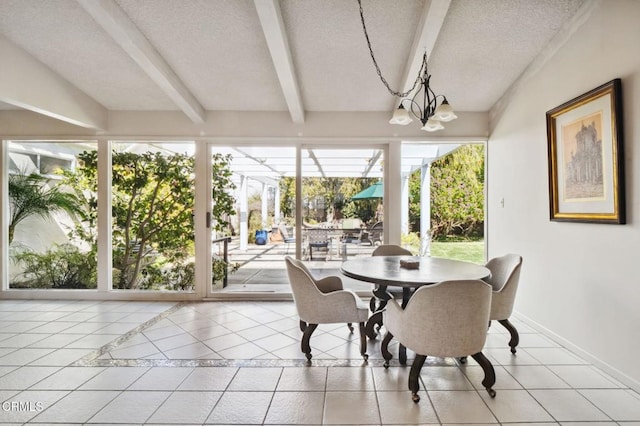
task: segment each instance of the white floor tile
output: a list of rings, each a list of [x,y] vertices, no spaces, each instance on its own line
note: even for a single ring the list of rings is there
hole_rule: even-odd
[[[527,348],[527,352],[532,356],[537,359],[543,364],[552,365],[583,365],[588,363],[566,349],[562,348],[531,348]]]
[[[554,420],[539,402],[534,399],[526,390],[498,390],[495,398],[491,398],[486,392],[480,392],[481,396],[498,421],[502,423],[531,422],[552,422]]]
[[[129,387],[133,383],[149,369],[148,367],[111,367],[106,369],[80,387],[81,390],[123,390]]]
[[[603,411],[614,420],[619,421],[632,421],[636,422],[640,421],[640,396],[636,393],[630,390],[621,390],[612,389],[608,390],[580,390],[579,392],[583,395],[590,401],[595,404]]]
[[[423,366],[420,376],[426,390],[473,390],[474,388],[468,379],[458,367],[454,366],[450,367],[430,366]]]
[[[0,358],[0,365],[8,366],[13,365],[26,365],[31,363],[55,351],[55,349],[41,348],[25,348],[23,349],[18,349]]]
[[[0,389],[5,390],[23,390],[27,389],[36,383],[51,375],[60,369],[59,367],[37,367],[28,366],[17,368],[0,377]]]
[[[327,367],[289,367],[287,368],[283,368],[276,390],[279,391],[324,391],[326,387],[327,373]]]
[[[517,366],[507,365],[503,367],[524,387],[533,389],[550,388],[569,388],[569,385],[545,366]]]
[[[419,393],[421,397],[420,404],[427,403],[430,399],[441,423],[497,423],[496,418],[487,407],[482,399],[476,391],[428,391],[428,397],[422,389]]]
[[[119,395],[91,418],[90,423],[123,423],[127,424],[134,423],[144,423],[170,395],[170,392],[156,391],[125,391]]]
[[[381,421],[383,425],[394,424],[438,424],[438,419],[432,406],[427,398],[419,403],[414,403],[411,397],[411,392],[407,390],[402,391],[382,391],[377,392],[377,396],[380,409]]]
[[[619,385],[610,380],[598,370],[588,365],[577,365],[579,366],[567,365],[560,366],[556,365],[550,365],[549,368],[551,370],[567,383],[574,388],[618,388]]]
[[[523,389],[522,385],[510,374],[502,367],[493,365],[496,378],[496,381],[493,387],[494,390],[507,389]],[[485,389],[481,382],[484,380],[484,370],[479,366],[476,365],[472,366],[466,366],[461,369],[466,375],[474,388],[481,391]]]
[[[371,369],[372,371],[375,384],[375,389],[378,391],[408,391],[408,380],[410,368],[404,367],[390,367],[386,369],[383,367],[376,367]]]
[[[225,392],[221,397],[205,423],[222,424],[261,424],[263,423],[273,396],[273,392]]]
[[[170,424],[203,424],[222,394],[221,392],[185,392],[174,392],[149,419],[147,423]]]
[[[575,390],[565,389],[558,390],[554,389],[544,390],[530,390],[531,395],[558,421],[602,421],[611,420],[603,411],[599,409],[582,395]]]
[[[82,358],[87,355],[89,351],[85,349],[79,349],[64,348],[55,350],[44,356],[39,358],[31,363],[29,365],[56,366],[67,366]]]
[[[182,382],[177,390],[205,391],[222,391],[226,390],[229,384],[238,371],[238,368],[232,367],[196,367],[190,375]]]
[[[111,401],[121,393],[117,391],[76,391],[68,394],[59,401],[46,409],[40,414],[33,418],[34,422],[47,424],[62,423],[82,423],[86,422]]]
[[[175,390],[192,372],[194,368],[186,367],[154,367],[150,369],[133,383],[127,390]]]
[[[258,368],[247,367],[243,368],[240,368],[228,387],[228,390],[235,391],[273,391],[275,390],[283,370],[282,368]]]
[[[323,418],[323,424],[342,425],[359,425],[380,424],[381,420],[378,408],[377,398],[375,392],[329,392],[326,394]]]
[[[364,367],[337,367],[333,368],[329,368],[327,378],[327,391],[366,391],[374,389],[374,385],[373,376],[370,368]]]
[[[324,392],[276,392],[272,400],[265,420],[265,424],[269,424],[286,425],[291,424],[302,425],[321,424],[322,422],[324,399]]]
[[[166,351],[163,353],[170,359],[182,359],[186,360],[193,359],[215,359],[220,358],[217,354],[204,344],[200,342],[195,343],[191,344]]]
[[[259,357],[267,353],[267,351],[251,342],[247,342],[218,352],[221,357],[225,359],[239,359],[243,360],[252,359]]]
[[[7,399],[2,399],[2,410],[0,416],[0,422],[5,423],[14,422],[21,424],[30,420],[68,394],[68,391],[49,391],[39,390],[35,391],[29,390],[17,394]]]
[[[53,374],[32,386],[31,389],[40,390],[74,390],[98,374],[104,371],[105,367],[67,367],[59,370]]]

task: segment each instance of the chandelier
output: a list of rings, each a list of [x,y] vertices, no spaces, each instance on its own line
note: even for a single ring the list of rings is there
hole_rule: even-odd
[[[458,118],[444,95],[436,95],[429,85],[431,76],[428,72],[427,53],[424,53],[422,64],[417,77],[412,87],[407,92],[399,92],[392,89],[382,74],[374,55],[365,22],[361,0],[358,0],[360,15],[364,33],[372,60],[379,78],[387,89],[389,93],[398,98],[402,98],[389,123],[393,124],[406,125],[412,122],[411,114],[422,123],[422,130],[431,132],[444,129],[442,122],[448,122]],[[441,100],[439,106],[437,100]]]

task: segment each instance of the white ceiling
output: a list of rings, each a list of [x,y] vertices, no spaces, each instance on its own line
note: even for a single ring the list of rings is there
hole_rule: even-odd
[[[184,110],[212,110],[249,111],[290,111],[293,120],[303,120],[304,111],[392,111],[395,101],[378,79],[365,43],[357,0],[0,0],[0,33],[109,110]],[[432,87],[438,94],[445,94],[456,111],[488,111],[579,9],[586,0],[363,0],[364,13],[374,50],[384,76],[396,90],[415,79],[415,65],[410,64],[428,48]],[[130,43],[123,43],[113,31],[142,35]],[[414,70],[406,79],[403,75],[406,68]],[[132,48],[141,51],[142,60],[132,52]],[[159,81],[158,74],[164,75],[166,82]]]

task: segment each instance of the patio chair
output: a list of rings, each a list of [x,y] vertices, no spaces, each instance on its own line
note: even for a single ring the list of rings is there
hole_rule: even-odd
[[[483,384],[492,399],[496,394],[492,387],[495,383],[495,372],[491,363],[482,352],[487,336],[486,328],[489,320],[492,293],[490,285],[480,280],[456,280],[441,282],[437,284],[423,286],[417,289],[404,309],[394,300],[390,300],[384,313],[384,324],[387,330],[381,346],[382,355],[385,360],[384,367],[388,368],[392,355],[388,349],[389,342],[395,337],[399,343],[414,351],[416,355],[409,374],[409,387],[414,403],[421,399],[418,394],[420,373],[427,356],[460,358],[471,355],[484,370]]]
[[[302,262],[289,256],[284,256],[294,301],[300,320],[300,328],[303,332],[301,344],[301,349],[310,363],[312,357],[310,343],[311,336],[319,324],[347,323],[349,329],[353,332],[352,323],[358,323],[360,334],[360,352],[365,361],[369,358],[366,353],[367,343],[365,331],[365,322],[368,317],[368,308],[353,291],[344,289],[341,279],[335,275],[316,280],[311,273]]]
[[[289,252],[289,246],[292,242],[293,243],[295,244],[296,240],[295,236],[290,236],[285,225],[281,223],[278,227],[279,231],[282,236],[283,240],[283,242],[287,244],[286,253],[287,255]]]
[[[383,240],[383,233],[384,229],[382,220],[379,222],[375,223],[368,231],[370,235],[369,238],[371,242],[372,245],[382,244]]]
[[[519,335],[517,330],[509,320],[512,313],[519,279],[522,262],[522,257],[515,254],[508,254],[503,256],[493,258],[485,265],[491,272],[491,276],[484,280],[493,287],[490,320],[496,320],[509,331],[510,335],[509,345],[513,354],[516,354],[516,347],[519,343]]]
[[[314,248],[318,250],[319,249],[326,249],[327,253],[327,259],[330,255],[331,250],[330,247],[330,242],[329,229],[324,229],[316,228],[306,230],[306,236],[308,241],[309,251],[309,259],[313,261],[313,252]]]

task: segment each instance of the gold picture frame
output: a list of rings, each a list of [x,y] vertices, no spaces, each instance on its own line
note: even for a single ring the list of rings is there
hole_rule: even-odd
[[[621,79],[614,79],[551,110],[546,113],[548,149],[550,220],[559,221],[625,224],[624,162],[623,147]]]

